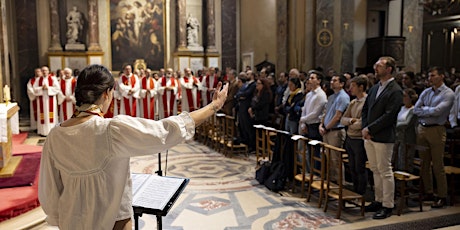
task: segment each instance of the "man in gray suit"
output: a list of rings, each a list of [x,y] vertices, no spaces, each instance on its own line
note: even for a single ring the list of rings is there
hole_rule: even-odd
[[[391,164],[394,143],[395,141],[395,128],[397,120],[397,116],[403,101],[403,97],[402,90],[392,75],[395,71],[395,60],[391,57],[381,57],[374,65],[375,73],[380,82],[371,88],[362,110],[362,134],[365,141],[365,146],[370,168],[373,173],[375,192],[375,200],[364,209],[369,212],[376,212],[373,216],[374,219],[384,219],[391,216],[392,210],[394,206],[394,179]]]

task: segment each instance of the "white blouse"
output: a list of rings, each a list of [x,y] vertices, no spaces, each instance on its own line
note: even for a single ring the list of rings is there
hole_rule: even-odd
[[[184,112],[177,116],[173,116],[157,121],[122,115],[117,116],[111,119],[106,119],[96,116],[83,123],[69,127],[58,126],[51,130],[46,140],[41,159],[39,187],[39,200],[47,216],[46,221],[51,225],[57,225],[61,229],[112,229],[116,221],[133,217],[132,204],[132,196],[130,172],[130,157],[158,153],[174,146],[185,140],[194,137],[195,123],[188,113]]]

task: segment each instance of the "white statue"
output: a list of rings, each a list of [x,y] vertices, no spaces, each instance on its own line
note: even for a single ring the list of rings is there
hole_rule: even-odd
[[[198,42],[198,38],[199,28],[200,27],[198,19],[189,14],[189,16],[187,19],[187,36],[188,46],[199,46]]]
[[[81,12],[79,12],[76,6],[73,6],[72,10],[69,12],[66,18],[67,23],[68,27],[67,34],[67,44],[76,44],[79,36],[79,34],[83,28],[83,17]]]

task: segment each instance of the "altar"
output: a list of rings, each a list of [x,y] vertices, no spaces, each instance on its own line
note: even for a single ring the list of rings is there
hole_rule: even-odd
[[[14,170],[10,174],[11,167],[15,168],[14,166],[19,164],[21,158],[16,158],[12,156],[12,134],[16,134],[19,133],[19,114],[18,116],[19,106],[15,103],[0,103],[0,177],[4,177],[8,175],[14,173]]]

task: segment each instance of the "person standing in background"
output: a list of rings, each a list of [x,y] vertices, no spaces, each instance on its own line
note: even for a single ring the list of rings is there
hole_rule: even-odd
[[[444,84],[445,70],[440,67],[432,67],[429,71],[428,79],[431,86],[423,91],[415,105],[413,111],[419,118],[419,123],[416,130],[417,136],[417,144],[427,147],[429,149],[419,152],[422,162],[421,174],[425,192],[425,200],[435,200],[431,208],[441,208],[445,206],[447,194],[447,181],[444,166],[444,151],[446,139],[446,129],[444,125],[451,109],[455,98],[454,92]],[[436,179],[437,191],[437,198],[433,197],[434,192],[433,187],[432,170]]]
[[[402,104],[402,89],[394,80],[393,74],[397,65],[393,57],[385,56],[380,58],[374,65],[375,73],[380,82],[376,84],[370,89],[362,110],[362,134],[370,169],[373,173],[375,193],[375,200],[369,205],[365,207],[365,212],[374,212],[373,219],[384,219],[391,216],[394,205],[394,195],[395,185],[393,172],[391,163],[395,138],[395,129],[398,113]]]
[[[74,92],[77,80],[72,74],[72,69],[68,68],[64,68],[63,72],[64,74],[65,75],[61,77],[60,84],[61,92],[59,98],[58,96],[59,106],[59,120],[61,123],[71,117],[74,111],[76,102],[75,99]]]

